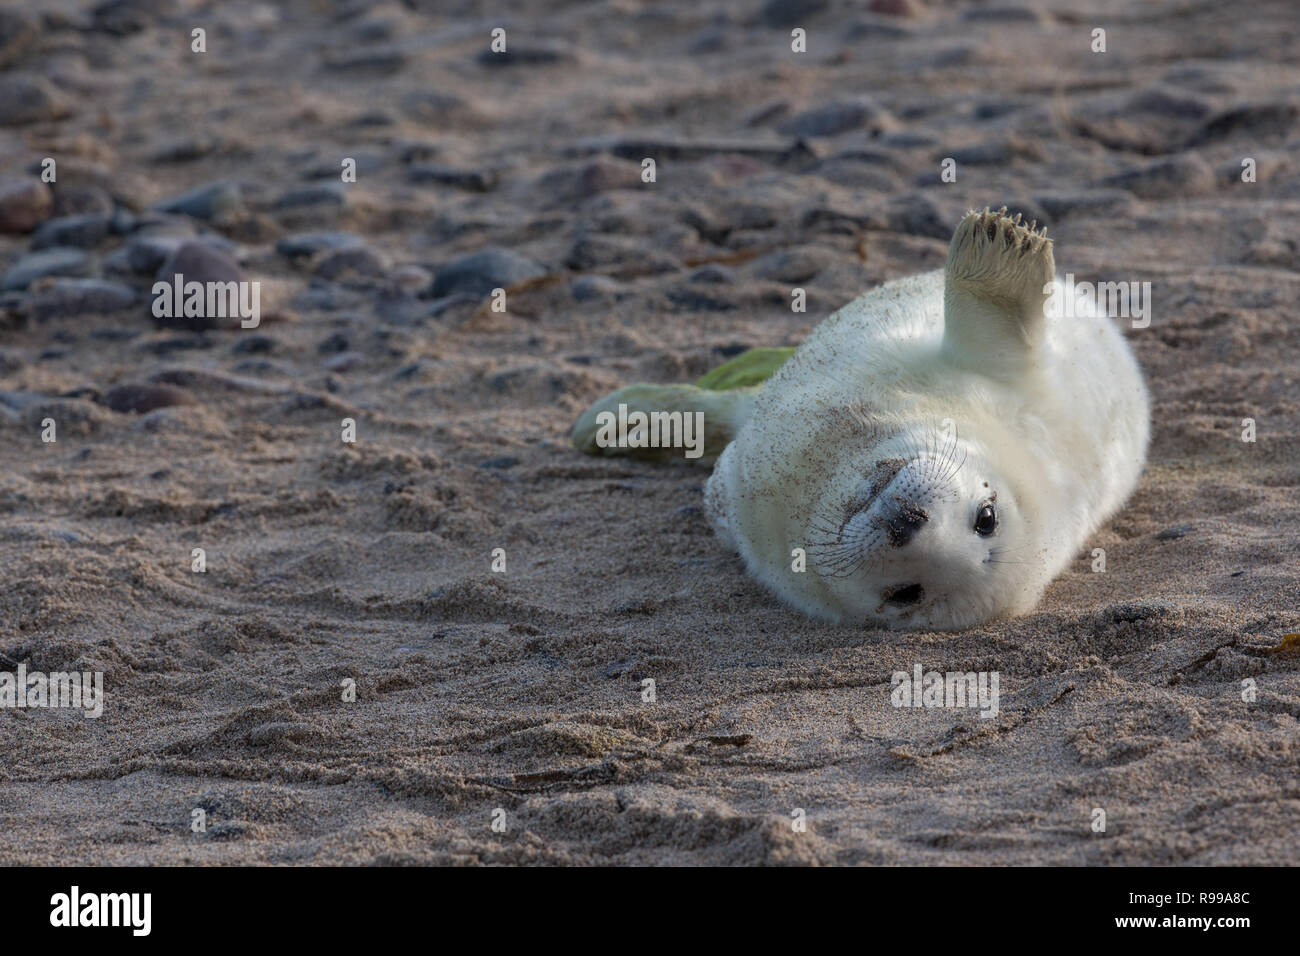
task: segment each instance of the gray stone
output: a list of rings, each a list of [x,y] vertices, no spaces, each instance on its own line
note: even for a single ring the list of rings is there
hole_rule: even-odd
[[[104,240],[109,234],[111,223],[111,217],[101,214],[93,214],[62,217],[48,220],[37,229],[32,239],[32,249],[44,249],[57,246],[83,248],[92,248]]]
[[[276,251],[287,258],[307,257],[322,252],[357,248],[365,245],[365,240],[360,236],[352,233],[335,231],[329,232],[298,233],[283,238],[276,243]]]
[[[1207,194],[1215,190],[1214,172],[1200,156],[1189,154],[1165,159],[1140,167],[1127,170],[1101,180],[1102,185],[1126,190],[1141,198],[1148,199],[1173,199]]]
[[[26,11],[9,9],[0,9],[0,69],[6,69],[26,55],[34,51],[40,32],[40,24],[35,15]]]
[[[52,191],[42,182],[36,179],[14,178],[0,180],[0,233],[26,233],[34,229],[51,214],[53,203]]]
[[[176,0],[107,0],[94,8],[92,13],[94,29],[120,36],[136,33],[156,24],[176,11]]]
[[[61,182],[55,185],[53,214],[60,217],[65,216],[96,213],[110,215],[114,213],[115,207],[112,197],[103,188],[93,185],[66,185]],[[65,172],[64,163],[59,165],[60,178]]]
[[[0,126],[15,126],[62,118],[70,113],[69,105],[65,97],[44,77],[31,74],[18,73],[0,76]]]
[[[112,388],[98,399],[99,404],[119,413],[146,413],[160,408],[198,404],[197,399],[189,392],[176,386],[152,384],[128,384]]]
[[[412,183],[421,184],[431,183],[476,192],[488,192],[496,186],[498,181],[497,174],[489,170],[460,169],[443,165],[423,163],[413,165],[409,168],[408,177]]]
[[[38,321],[81,314],[107,314],[133,307],[139,301],[136,292],[129,287],[115,282],[97,279],[64,279],[55,279],[52,284],[39,290],[33,297],[30,306],[32,317]]]
[[[773,28],[781,28],[806,25],[812,17],[826,10],[830,5],[828,0],[768,0],[761,9],[760,17],[764,25]]]
[[[494,288],[504,288],[519,282],[544,275],[545,271],[536,263],[512,251],[496,247],[490,247],[453,260],[437,271],[431,293],[435,299],[457,293],[467,293],[481,297],[489,295]]]
[[[30,253],[20,258],[5,274],[0,284],[5,290],[24,289],[37,280],[49,276],[88,276],[93,268],[93,258],[81,249],[53,248]]]
[[[856,130],[866,128],[878,134],[896,126],[888,114],[865,98],[832,102],[798,114],[779,126],[778,130],[786,135],[801,137],[829,137]]]
[[[326,182],[293,188],[282,194],[275,202],[275,209],[297,209],[316,206],[329,206],[342,207],[347,201],[347,187],[341,182]]]
[[[225,252],[202,240],[187,240],[179,244],[159,269],[155,280],[173,284],[176,275],[182,275],[182,283],[197,282],[245,282],[247,276],[234,259]],[[236,316],[204,315],[196,316],[175,315],[158,319],[164,326],[197,330],[232,327],[240,321]],[[163,295],[170,296],[174,293],[170,288]]]
[[[328,280],[335,280],[350,274],[373,277],[384,275],[389,267],[387,260],[379,254],[364,246],[324,252],[315,264],[313,271],[315,275]]]
[[[191,239],[183,241],[174,249],[159,269],[155,277],[157,281],[171,281],[176,274],[181,274],[185,281],[210,282],[244,281],[246,277],[243,271],[234,259],[225,252],[202,240]]]
[[[217,219],[238,211],[243,207],[242,191],[237,184],[223,182],[200,187],[182,194],[162,201],[153,206],[156,211],[186,215],[205,220]]]

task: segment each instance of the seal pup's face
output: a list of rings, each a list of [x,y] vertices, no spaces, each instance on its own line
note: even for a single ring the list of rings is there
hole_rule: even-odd
[[[843,619],[875,622],[902,629],[947,629],[973,625],[1016,609],[1022,591],[1024,555],[1032,542],[1010,482],[1000,475],[976,443],[955,438],[924,444],[913,435],[876,445],[880,453],[848,499],[829,503],[816,524],[821,537],[810,552],[811,563],[841,606]]]

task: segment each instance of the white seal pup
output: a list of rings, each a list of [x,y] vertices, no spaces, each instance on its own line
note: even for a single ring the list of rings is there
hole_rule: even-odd
[[[1137,363],[1111,319],[1076,302],[1069,317],[1057,316],[1052,241],[1030,224],[987,210],[966,214],[953,235],[945,269],[887,283],[850,303],[823,321],[761,387],[715,392],[684,386],[633,386],[608,396],[577,423],[574,443],[593,452],[593,416],[618,404],[704,412],[708,461],[725,443],[705,491],[706,509],[721,539],[736,549],[753,576],[791,606],[818,618],[912,629],[954,629],[1031,611],[1051,581],[1131,493],[1145,464],[1150,405]]]

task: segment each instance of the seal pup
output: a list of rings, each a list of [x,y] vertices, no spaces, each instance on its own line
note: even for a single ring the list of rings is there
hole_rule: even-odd
[[[886,283],[830,315],[762,384],[720,391],[690,386],[632,385],[600,400],[575,426],[573,444],[591,453],[638,453],[596,441],[597,426],[619,403],[638,409],[704,413],[705,461],[717,459],[705,492],[706,509],[721,540],[738,551],[751,575],[791,606],[818,618],[910,629],[955,629],[1028,612],[1090,534],[1117,511],[1134,488],[1144,465],[1149,432],[1149,401],[1137,363],[1116,326],[1099,310],[1077,302],[1068,319],[1054,314],[1055,271],[1052,240],[1004,209],[968,212],[955,229],[944,269]]]

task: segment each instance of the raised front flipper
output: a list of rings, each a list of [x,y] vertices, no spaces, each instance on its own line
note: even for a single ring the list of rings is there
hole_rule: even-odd
[[[1020,377],[1036,364],[1045,329],[1045,305],[1050,295],[1055,271],[1051,240],[1032,223],[1022,225],[1020,214],[1010,218],[1004,206],[999,212],[970,212],[961,220],[951,241],[945,272],[943,352],[949,361],[998,377]]]

